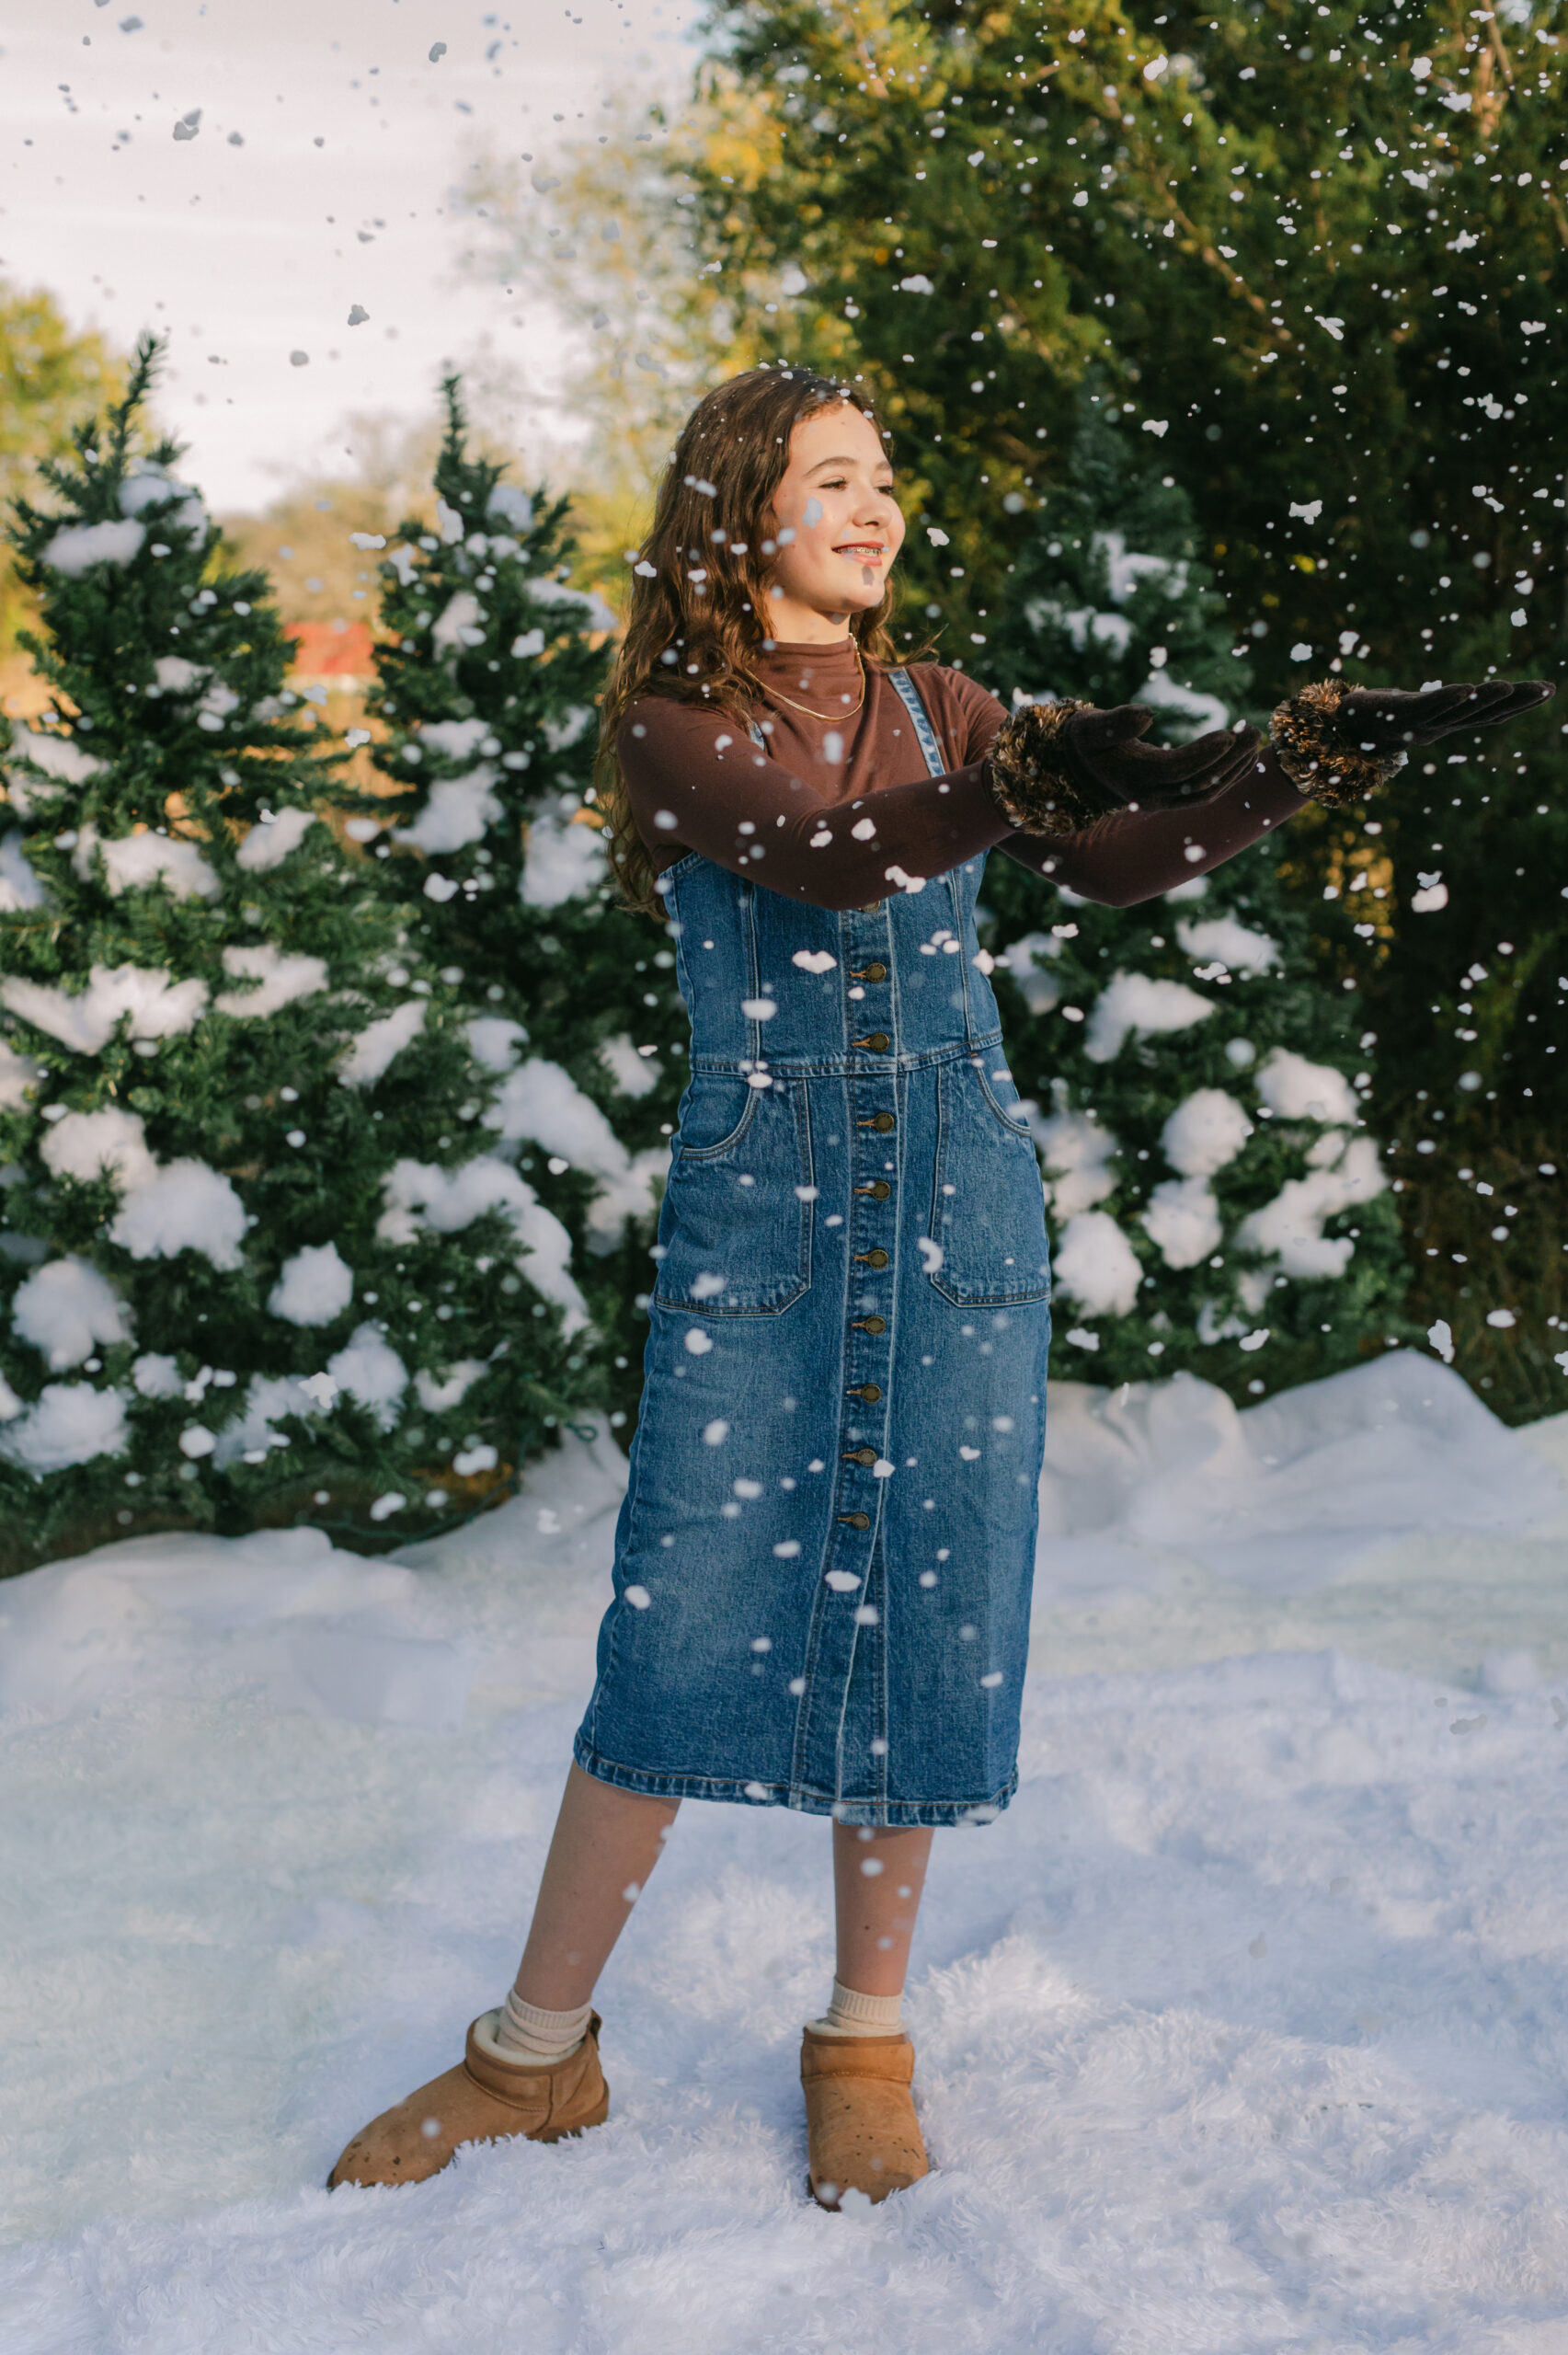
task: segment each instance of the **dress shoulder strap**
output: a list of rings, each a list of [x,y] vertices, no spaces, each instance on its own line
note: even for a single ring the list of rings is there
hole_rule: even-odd
[[[945,765],[939,742],[928,714],[909,671],[901,666],[886,674],[904,706],[911,720],[917,740],[931,775],[937,776],[945,773]]]

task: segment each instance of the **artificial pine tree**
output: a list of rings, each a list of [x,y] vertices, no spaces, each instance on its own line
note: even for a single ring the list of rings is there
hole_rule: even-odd
[[[1396,1314],[1403,1279],[1397,1221],[1365,1112],[1373,1070],[1352,996],[1337,997],[1313,974],[1302,920],[1289,908],[1268,842],[1153,902],[1122,911],[1082,902],[993,854],[985,889],[1012,1064],[1046,1162],[1060,1309],[1053,1365],[1065,1377],[1113,1383],[1191,1368],[1244,1400],[1341,1366],[1405,1330]],[[1165,741],[1228,725],[1249,703],[1247,665],[1196,550],[1191,508],[1180,488],[1130,447],[1119,408],[1092,379],[1082,395],[1065,484],[1041,500],[1010,582],[1007,610],[986,648],[987,671],[1005,695],[1154,705]]]
[[[489,1120],[497,1151],[509,1154],[573,1236],[572,1268],[599,1328],[602,1401],[624,1434],[635,1410],[644,1330],[636,1296],[650,1285],[647,1255],[685,1064],[687,1025],[669,951],[651,925],[613,906],[591,785],[612,612],[596,595],[571,586],[567,500],[529,495],[504,479],[504,466],[473,450],[456,379],[446,382],[447,429],[435,476],[435,529],[407,520],[383,567],[383,638],[371,710],[386,729],[372,755],[385,787],[349,831],[372,836],[390,890],[417,904],[420,936],[430,962],[463,973],[475,1056],[500,1083]]]
[[[71,460],[44,467],[52,504],[17,503],[11,534],[42,626],[27,643],[53,706],[7,745],[0,831],[0,1566],[8,1570],[126,1531],[316,1522],[369,1548],[439,1525],[500,1489],[580,1396],[582,1305],[567,1267],[568,1238],[514,1170],[488,1153],[489,1080],[469,1059],[455,978],[434,970],[413,925],[333,830],[351,795],[286,682],[287,645],[260,573],[228,571],[198,494],[175,477],[176,445],[138,442],[157,349],[147,341],[108,426],[81,427]]]

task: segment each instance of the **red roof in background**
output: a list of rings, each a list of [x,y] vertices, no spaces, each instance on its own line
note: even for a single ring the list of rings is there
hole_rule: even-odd
[[[368,676],[373,672],[373,639],[368,625],[357,619],[349,623],[308,621],[285,625],[285,634],[295,642],[291,672],[306,677]]]

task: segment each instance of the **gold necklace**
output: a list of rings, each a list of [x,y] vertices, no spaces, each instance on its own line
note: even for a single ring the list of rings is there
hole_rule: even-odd
[[[853,649],[861,684],[859,699],[854,706],[840,713],[821,713],[793,699],[775,688],[768,688],[765,692],[807,716],[824,721],[856,716],[864,706],[866,695],[866,675],[857,639],[852,636],[850,641]]]

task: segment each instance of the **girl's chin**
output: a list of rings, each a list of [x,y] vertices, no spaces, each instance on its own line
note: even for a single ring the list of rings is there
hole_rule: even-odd
[[[836,588],[834,592],[843,607],[853,611],[864,611],[876,606],[882,601],[887,586],[887,576],[882,573],[873,572],[861,579]]]
[[[831,593],[817,597],[795,597],[796,609],[807,609],[816,614],[819,619],[837,626],[842,625],[851,615],[873,610],[882,603],[887,584],[885,576],[874,574],[870,580],[834,584]],[[781,628],[781,634],[787,638],[791,634],[788,628]]]

